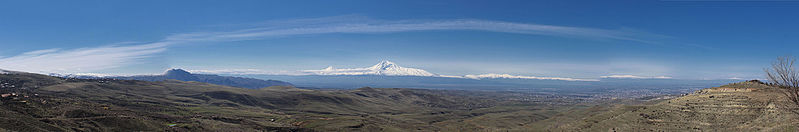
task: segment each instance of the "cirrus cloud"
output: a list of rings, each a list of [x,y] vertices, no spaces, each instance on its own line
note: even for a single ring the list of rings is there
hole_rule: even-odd
[[[199,32],[179,34],[173,35],[166,38],[167,41],[229,41],[258,39],[272,37],[283,37],[297,35],[319,34],[342,33],[382,33],[403,32],[422,31],[465,30],[493,32],[512,33],[534,35],[608,39],[652,43],[654,39],[667,37],[662,35],[630,30],[615,30],[591,28],[538,24],[472,19],[434,20],[380,20],[365,18],[341,17],[329,17],[327,18],[303,19],[296,20],[274,21],[267,24],[248,28],[231,31],[211,32]]]
[[[134,64],[143,59],[153,56],[154,54],[162,52],[166,50],[167,43],[152,43],[148,44],[125,46],[106,46],[90,48],[82,48],[70,50],[50,49],[31,51],[16,56],[4,58],[0,58],[0,68],[9,70],[30,72],[39,73],[66,73],[89,72],[120,67]]]

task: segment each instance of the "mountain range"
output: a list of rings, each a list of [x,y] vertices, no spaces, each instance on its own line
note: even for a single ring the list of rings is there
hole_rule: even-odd
[[[560,77],[547,77],[525,76],[505,74],[494,74],[496,73],[473,75],[465,75],[461,76],[451,75],[443,75],[432,73],[422,69],[402,67],[395,63],[390,61],[382,61],[370,67],[358,68],[353,68],[337,69],[331,66],[324,69],[318,70],[304,70],[300,71],[300,74],[305,75],[365,75],[388,76],[409,76],[432,77],[455,78],[474,79],[478,80],[487,78],[494,79],[498,78],[513,79],[526,79],[549,80],[579,81],[599,81],[595,79],[580,79]]]
[[[69,78],[95,79],[104,78],[109,78],[127,80],[157,81],[162,81],[171,79],[175,80],[186,81],[193,81],[221,85],[236,87],[255,89],[268,87],[273,86],[295,86],[292,84],[287,82],[269,79],[265,80],[252,78],[238,77],[223,76],[207,74],[194,74],[189,72],[182,69],[171,69],[160,75],[147,75],[125,76],[104,76],[82,75],[78,75],[70,74],[66,75],[54,74],[49,75],[54,76]]]
[[[490,74],[455,76],[437,74],[421,69],[403,67],[391,61],[383,61],[370,67],[337,69],[332,67],[319,70],[301,70],[306,74],[294,75],[255,74],[224,74],[214,75],[207,72],[197,71],[204,74],[194,74],[181,69],[171,69],[160,75],[114,76],[98,76],[89,74],[69,75],[50,74],[55,77],[92,79],[101,78],[110,78],[128,80],[161,81],[171,79],[185,81],[191,81],[204,82],[213,84],[255,89],[272,86],[292,86],[315,89],[353,89],[363,87],[417,88],[430,89],[486,90],[521,91],[551,94],[577,94],[602,97],[609,96],[630,96],[654,94],[676,94],[696,90],[702,88],[734,82],[740,80],[684,80],[665,77],[639,78],[633,78],[625,76],[609,76],[598,79],[580,79],[556,77],[546,77],[524,76],[505,74]]]
[[[128,80],[161,81],[171,79],[185,81],[191,81],[204,82],[213,84],[255,89],[272,86],[292,86],[315,89],[353,89],[363,87],[417,88],[428,89],[488,90],[515,91],[521,91],[551,94],[576,94],[597,97],[610,97],[621,96],[630,97],[654,94],[677,94],[733,82],[740,80],[684,80],[665,77],[639,78],[633,78],[625,76],[609,76],[598,79],[580,79],[556,77],[546,77],[524,76],[505,74],[490,74],[455,76],[437,74],[420,69],[403,67],[391,61],[383,61],[370,67],[337,69],[332,67],[319,70],[301,70],[306,74],[296,75],[249,74],[222,74],[218,75],[208,74],[194,74],[181,69],[171,69],[160,75],[114,76],[99,76],[83,74],[79,75],[66,75],[50,74],[58,77],[91,79],[96,78],[110,78]]]
[[[734,82],[740,80],[689,80],[675,79],[668,77],[644,77],[617,75],[611,76],[604,76],[599,79],[583,79],[560,77],[547,77],[525,76],[505,74],[486,74],[457,76],[436,74],[422,69],[404,67],[390,61],[382,61],[372,66],[359,68],[344,68],[338,69],[331,66],[318,70],[301,70],[299,74],[270,74],[254,72],[234,73],[227,74],[223,72],[209,72],[201,70],[195,71],[202,73],[214,73],[226,76],[232,76],[261,79],[273,79],[291,82],[298,87],[306,88],[347,89],[353,89],[363,87],[419,88],[430,89],[490,90],[521,91],[528,91],[557,94],[570,93],[577,93],[594,95],[598,94],[647,95],[644,93],[675,94],[695,90],[702,88]]]

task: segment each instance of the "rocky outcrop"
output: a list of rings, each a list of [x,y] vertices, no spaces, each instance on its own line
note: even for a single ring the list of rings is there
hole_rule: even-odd
[[[721,131],[725,130],[740,131],[796,131],[799,124],[799,116],[788,108],[793,108],[775,88],[756,82],[740,82],[713,88],[707,88],[685,96],[660,102],[652,105],[634,106],[621,106],[604,114],[600,114],[589,117],[561,128],[566,130],[589,131]]]

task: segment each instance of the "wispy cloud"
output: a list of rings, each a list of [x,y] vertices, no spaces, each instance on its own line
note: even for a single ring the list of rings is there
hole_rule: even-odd
[[[611,75],[607,76],[601,76],[601,78],[616,78],[633,79],[670,79],[673,77],[663,76],[646,76],[628,75]]]
[[[728,78],[726,79],[735,80],[745,80],[745,79],[737,77],[730,77],[732,78]]]
[[[591,28],[549,25],[529,23],[520,23],[499,21],[472,19],[438,20],[378,20],[365,18],[333,17],[334,18],[319,19],[286,20],[294,23],[294,24],[283,22],[271,22],[267,24],[234,31],[220,32],[202,32],[178,34],[169,37],[165,40],[174,41],[222,41],[241,40],[260,39],[266,37],[281,37],[297,35],[341,33],[382,33],[439,30],[466,30],[523,34],[555,36],[609,39],[633,41],[651,43],[650,39],[663,37],[665,36],[648,33],[629,30],[614,30]]]
[[[87,47],[68,50],[58,49],[49,49],[33,51],[10,57],[0,57],[0,68],[29,72],[48,73],[67,73],[89,72],[126,66],[133,64],[138,61],[165,51],[170,45],[201,42],[237,41],[244,40],[250,40],[299,35],[340,33],[384,33],[422,31],[449,30],[464,30],[511,33],[596,39],[605,39],[631,41],[649,43],[651,38],[663,37],[659,35],[627,30],[614,30],[526,23],[471,19],[441,20],[379,20],[360,17],[345,16],[343,17],[334,17],[272,21],[254,26],[228,31],[181,33],[168,36],[154,43],[123,46],[117,46]]]
[[[5,58],[0,58],[0,68],[9,70],[42,73],[65,73],[88,72],[119,67],[134,64],[141,59],[147,58],[155,54],[166,50],[167,43],[152,43],[148,44],[125,46],[107,46],[91,48],[82,48],[70,50],[50,49],[27,52],[16,56]]]

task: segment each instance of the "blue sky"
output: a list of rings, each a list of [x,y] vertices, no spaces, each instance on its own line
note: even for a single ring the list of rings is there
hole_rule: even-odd
[[[169,68],[183,68],[191,70],[250,70],[268,73],[336,67],[365,67],[383,60],[391,60],[403,66],[424,69],[434,73],[449,75],[483,74],[490,73],[536,76],[591,78],[613,75],[631,75],[645,77],[665,76],[680,79],[762,78],[762,69],[778,56],[795,55],[799,46],[799,18],[794,14],[799,11],[799,2],[705,1],[433,1],[238,1],[114,1],[104,0],[75,2],[27,1],[0,1],[0,68],[43,73],[94,73],[127,75],[160,73]]]

